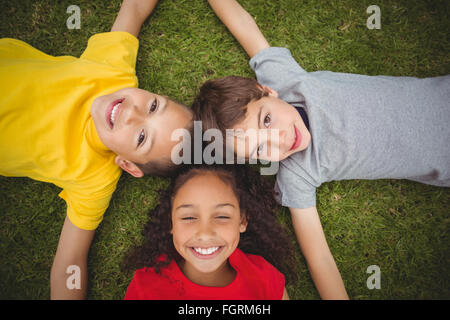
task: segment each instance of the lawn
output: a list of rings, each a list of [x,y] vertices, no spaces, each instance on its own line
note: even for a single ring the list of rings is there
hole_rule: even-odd
[[[318,190],[318,209],[329,245],[337,263],[351,299],[450,299],[450,241],[449,237],[450,189],[434,187],[403,180],[388,180],[370,181],[357,180],[326,183]],[[288,47],[297,61],[308,71],[325,70],[376,75],[431,77],[450,73],[449,1],[325,0],[242,0],[241,4],[252,14],[271,45]],[[141,88],[191,104],[198,89],[204,80],[229,75],[254,76],[245,53],[216,17],[204,0],[161,0],[154,13],[146,22],[141,32],[137,69]],[[23,178],[0,178],[0,299],[48,299],[50,270],[65,215],[65,202],[57,196],[61,189],[52,185]],[[130,248],[141,242],[141,231],[148,218],[147,212],[158,204],[157,191],[168,186],[168,180],[154,177],[135,179],[124,173],[103,220],[96,234],[89,256],[89,299],[122,299],[133,273],[123,273],[120,268],[121,261]],[[120,0],[108,1],[12,1],[0,0],[0,37],[18,38],[51,55],[80,55],[92,34],[109,31],[120,6]],[[319,299],[299,249],[297,253],[299,282],[286,285],[291,299]],[[373,4],[379,5],[381,12],[381,29],[368,29],[366,8]],[[65,11],[73,3],[81,8],[81,29],[68,30],[66,22],[70,15]],[[381,272],[381,288],[369,290],[366,284],[368,278],[367,267],[377,265]],[[280,207],[279,218],[295,242],[288,210]]]

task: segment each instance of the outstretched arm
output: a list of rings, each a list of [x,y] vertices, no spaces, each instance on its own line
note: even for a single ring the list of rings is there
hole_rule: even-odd
[[[120,10],[116,19],[112,27],[111,31],[124,31],[129,33],[137,37],[140,31],[142,25],[147,18],[151,13],[159,0],[123,0]]]
[[[349,299],[342,279],[333,257],[329,249],[318,214],[316,207],[304,209],[296,209],[290,208],[293,226],[302,251],[306,259],[311,276],[322,299]]]
[[[264,36],[259,29],[256,23],[249,13],[242,8],[236,0],[208,0],[210,5],[217,15],[241,45],[250,57],[251,58],[263,49],[270,46]]]
[[[66,216],[60,237],[58,246],[52,267],[50,279],[51,291],[51,299],[63,300],[72,299],[84,299],[87,291],[87,259],[89,250],[95,231],[82,230],[73,225]],[[73,273],[74,278],[79,276],[79,286],[67,286],[68,280],[71,284],[70,278]],[[75,280],[73,284],[78,283]]]

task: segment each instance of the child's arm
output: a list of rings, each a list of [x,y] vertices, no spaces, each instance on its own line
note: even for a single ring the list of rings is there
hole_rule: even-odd
[[[124,31],[129,33],[137,37],[140,31],[142,25],[146,19],[151,13],[159,0],[124,0],[121,6],[120,10],[116,19],[112,27],[111,31]]]
[[[89,250],[95,231],[82,230],[73,225],[67,217],[66,218],[61,233],[58,246],[51,271],[50,281],[51,293],[51,299],[84,299],[87,291],[87,259]],[[68,288],[67,281],[73,285],[76,284],[75,278],[78,274],[80,276],[79,281],[81,285],[79,289],[74,288],[72,289]],[[69,269],[70,274],[67,271],[69,266],[74,266],[79,268],[79,273],[74,269]],[[69,281],[73,279],[75,281]]]
[[[282,299],[283,300],[290,300],[290,299],[287,292],[286,288],[284,288]]]
[[[349,299],[342,279],[333,257],[329,249],[316,207],[304,209],[298,209],[290,208],[293,226],[302,251],[307,261],[309,270],[316,287],[322,299]]]
[[[251,58],[263,49],[269,47],[269,45],[264,36],[259,29],[256,23],[249,13],[242,8],[235,0],[207,0],[216,14],[238,41],[250,57]]]

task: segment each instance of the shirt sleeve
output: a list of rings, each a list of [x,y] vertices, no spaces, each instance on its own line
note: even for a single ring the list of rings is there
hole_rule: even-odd
[[[285,278],[283,274],[271,264],[262,257],[257,255],[247,255],[247,258],[259,269],[261,277],[260,278],[263,282],[265,286],[266,297],[264,298],[267,300],[281,300],[283,296],[285,284]]]
[[[65,200],[67,204],[67,215],[70,221],[76,226],[81,229],[88,230],[95,230],[102,220],[105,212],[109,205],[113,193],[117,184],[118,178],[111,182],[107,186],[100,188],[96,192],[91,190],[94,188],[88,186],[84,187],[80,186],[77,190],[65,189],[58,195]]]
[[[275,195],[278,202],[283,206],[291,208],[298,208],[302,209],[316,206],[316,187],[306,180],[305,178],[285,167],[282,167],[278,172],[275,185]]]
[[[128,287],[124,297],[124,300],[139,300],[141,297],[138,286],[137,275],[137,273],[136,272]]]
[[[88,41],[88,44],[85,50],[80,57],[80,59],[84,59],[106,64],[119,68],[128,70],[134,72],[139,44],[139,40],[128,32],[109,32],[105,33],[94,34]]]
[[[133,278],[128,287],[123,300],[167,300],[167,293],[168,291],[170,296],[175,297],[173,293],[175,286],[164,278],[154,272],[153,268],[143,268],[135,271]]]
[[[267,86],[277,91],[281,99],[288,101],[299,100],[289,96],[289,94],[296,85],[301,81],[301,76],[308,74],[295,60],[287,48],[275,47],[270,47],[262,50],[249,61],[250,67],[254,70],[257,79],[260,84]]]
[[[270,292],[269,300],[281,300],[283,296],[285,285],[285,279],[284,275],[273,266],[269,263],[266,260],[266,266],[268,277],[267,276],[268,281],[268,285],[270,288],[269,292]]]

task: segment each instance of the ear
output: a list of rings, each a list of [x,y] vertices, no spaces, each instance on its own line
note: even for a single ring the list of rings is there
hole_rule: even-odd
[[[268,92],[269,96],[273,97],[278,98],[278,92],[271,88],[267,86],[261,85],[260,84],[261,88],[265,91]]]
[[[144,176],[144,174],[142,170],[134,163],[121,157],[122,156],[116,156],[115,161],[116,164],[125,171],[137,178],[140,178]]]
[[[241,233],[245,232],[248,224],[247,218],[246,218],[245,214],[240,213],[242,214],[242,215],[240,227],[240,233]]]

